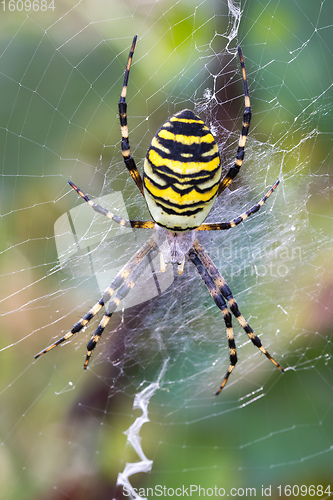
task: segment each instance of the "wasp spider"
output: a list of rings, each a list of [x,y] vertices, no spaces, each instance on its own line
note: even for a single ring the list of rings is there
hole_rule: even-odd
[[[180,274],[183,270],[185,258],[189,259],[197,269],[215,303],[221,309],[227,332],[230,364],[216,395],[222,391],[237,361],[237,357],[232,325],[232,313],[255,346],[278,368],[283,372],[283,367],[269,354],[242,315],[228,285],[197,239],[197,231],[226,230],[234,227],[259,210],[278,185],[279,181],[274,184],[260,201],[244,213],[229,222],[211,223],[204,223],[215,201],[238,174],[243,162],[245,145],[251,118],[251,111],[246,74],[241,49],[238,47],[245,97],[245,108],[241,133],[235,161],[233,165],[223,177],[218,147],[211,132],[200,117],[190,110],[186,109],[175,114],[161,127],[153,138],[147,152],[141,177],[130,151],[127,121],[127,108],[126,97],[129,74],[137,36],[133,40],[127,63],[119,104],[118,102],[122,137],[121,146],[123,158],[128,170],[145,199],[153,221],[126,220],[111,212],[90,200],[76,185],[69,181],[72,188],[96,211],[122,226],[137,228],[151,228],[155,232],[122,269],[104,292],[102,297],[73,327],[70,331],[35,356],[37,358],[67,340],[83,329],[108,301],[108,306],[96,330],[88,343],[84,367],[87,368],[92,353],[110,319],[120,302],[134,286],[137,279],[148,262],[147,256],[153,257],[160,253],[161,271],[165,270],[166,264],[171,263],[176,265]]]

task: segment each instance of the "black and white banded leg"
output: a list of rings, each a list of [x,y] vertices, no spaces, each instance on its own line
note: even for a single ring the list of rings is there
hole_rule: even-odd
[[[245,104],[245,108],[243,117],[242,130],[240,135],[236,157],[236,159],[233,165],[229,170],[221,181],[219,186],[218,197],[230,184],[237,175],[243,163],[245,146],[246,141],[249,130],[250,123],[252,114],[251,109],[246,73],[241,49],[238,45],[238,51],[242,72],[243,84],[244,88]]]
[[[114,296],[110,301],[107,307],[107,311],[102,318],[98,326],[87,345],[87,349],[86,358],[84,364],[84,369],[87,368],[91,355],[101,337],[104,330],[113,314],[120,303],[128,294],[132,290],[140,276],[149,263],[148,256],[150,257],[150,260],[154,259],[158,252],[156,244],[152,245],[150,250],[145,257],[140,259],[136,266],[130,273],[123,283],[118,289]]]
[[[137,279],[149,262],[148,256],[153,258],[157,253],[157,244],[152,236],[138,251],[120,271],[112,281],[109,287],[106,288],[101,299],[77,322],[69,332],[52,344],[35,355],[35,359],[48,352],[63,342],[68,340],[74,335],[82,330],[96,315],[107,302],[111,299],[107,312],[103,317],[87,346],[87,353],[84,368],[87,368],[91,353],[115,310],[121,301],[134,286]]]
[[[196,241],[193,248],[205,268],[211,277],[215,285],[226,300],[230,310],[255,346],[282,372],[285,370],[282,367],[269,353],[263,346],[258,336],[253,331],[242,315],[229,287],[217,268],[206,252],[204,250],[200,244]],[[217,393],[220,393],[225,384],[225,381],[221,386]]]
[[[202,224],[195,230],[199,231],[206,230],[204,231],[213,230],[227,230],[234,227],[238,225],[250,216],[257,212],[258,212],[270,195],[271,195],[278,185],[280,181],[278,179],[275,183],[260,201],[245,212],[239,216],[230,221],[231,222],[211,223]]]
[[[237,356],[232,324],[232,316],[222,295],[208,271],[195,248],[194,246],[187,255],[196,267],[208,290],[215,303],[222,313],[225,324],[228,341],[229,354],[230,364],[228,369],[219,388],[215,394],[218,395],[224,387],[229,377],[237,362]]]
[[[102,215],[107,217],[114,222],[121,226],[135,228],[154,228],[154,222],[150,221],[131,220],[127,220],[117,215],[106,209],[100,205],[95,203],[79,188],[72,182],[68,181],[70,185],[88,204],[93,210]]]
[[[143,186],[142,179],[139,173],[134,160],[130,153],[129,136],[127,121],[127,105],[126,101],[127,89],[129,74],[133,56],[134,51],[137,39],[137,36],[134,36],[131,48],[128,59],[124,77],[124,81],[118,106],[119,112],[120,122],[122,138],[121,145],[122,153],[125,164],[130,174],[134,180],[137,186],[143,195]]]

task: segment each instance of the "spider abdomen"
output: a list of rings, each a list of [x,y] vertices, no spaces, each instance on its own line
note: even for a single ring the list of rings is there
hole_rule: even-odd
[[[190,110],[183,110],[170,118],[159,130],[154,137],[148,149],[144,164],[143,181],[144,193],[150,213],[156,223],[165,228],[174,231],[184,231],[196,228],[205,220],[216,198],[221,177],[221,168],[218,147],[209,129],[201,119]]]

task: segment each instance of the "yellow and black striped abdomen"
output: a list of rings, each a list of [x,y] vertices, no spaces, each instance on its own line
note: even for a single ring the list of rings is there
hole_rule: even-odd
[[[145,196],[150,213],[156,223],[172,231],[184,231],[196,228],[204,221],[212,207],[217,194],[221,177],[221,168],[218,147],[209,129],[199,117],[189,110],[183,110],[170,118],[155,135],[148,149],[144,164],[143,183]]]

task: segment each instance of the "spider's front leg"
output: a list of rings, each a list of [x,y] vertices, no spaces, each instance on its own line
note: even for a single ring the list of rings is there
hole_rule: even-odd
[[[129,74],[133,56],[137,39],[137,34],[133,39],[131,49],[129,54],[126,68],[125,72],[123,85],[120,98],[118,105],[122,138],[121,145],[122,153],[125,165],[140,191],[143,195],[143,186],[142,179],[139,172],[137,168],[134,160],[130,153],[129,134],[127,122],[127,105],[126,101],[127,89]]]
[[[241,135],[240,135],[236,157],[236,159],[232,167],[228,171],[220,183],[218,192],[218,196],[228,187],[233,180],[237,175],[242,165],[244,159],[245,145],[247,137],[249,130],[252,113],[251,109],[245,66],[242,53],[240,46],[238,46],[238,52],[242,71],[242,75],[244,90],[244,95],[245,107],[244,111]]]

